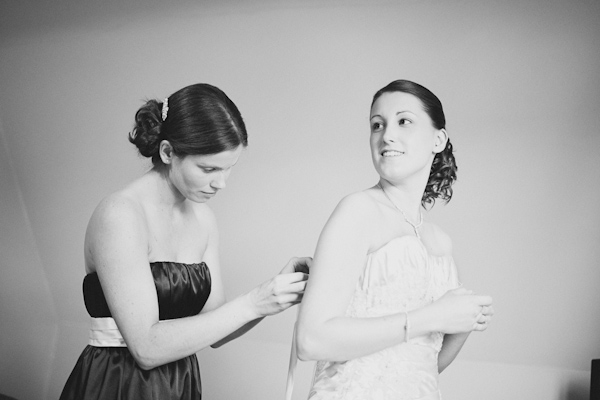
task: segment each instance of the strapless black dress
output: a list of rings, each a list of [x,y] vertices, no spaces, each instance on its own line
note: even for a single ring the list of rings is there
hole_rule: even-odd
[[[168,400],[200,400],[202,396],[200,373],[196,354],[149,370],[142,370],[136,363],[127,347],[100,347],[88,345],[83,351],[66,383],[60,398],[62,400],[89,400],[94,399],[127,400],[148,400],[153,399]],[[209,270],[205,263],[191,264],[168,262],[154,262],[150,264],[158,296],[160,320],[181,318],[198,314],[206,303],[211,291],[211,279]],[[84,278],[83,291],[86,308],[91,317],[96,318],[111,317],[97,274],[93,272]]]

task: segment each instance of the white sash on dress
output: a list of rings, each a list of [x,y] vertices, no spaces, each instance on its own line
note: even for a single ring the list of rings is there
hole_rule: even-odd
[[[113,318],[111,317],[105,317],[103,318],[91,318],[91,322],[88,345],[98,347],[127,347],[127,346]]]

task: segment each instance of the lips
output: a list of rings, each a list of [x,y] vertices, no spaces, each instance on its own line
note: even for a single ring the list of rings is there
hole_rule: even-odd
[[[395,157],[400,156],[404,154],[404,152],[395,150],[385,150],[381,152],[381,155],[384,157]]]

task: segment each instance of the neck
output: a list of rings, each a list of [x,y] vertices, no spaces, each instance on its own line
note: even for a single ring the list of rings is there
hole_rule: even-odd
[[[393,205],[401,210],[411,222],[416,224],[420,222],[421,218],[422,207],[421,203],[423,191],[413,190],[409,187],[401,185],[395,185],[383,178],[381,178],[378,184]]]
[[[167,170],[161,171],[155,170],[151,170],[146,175],[149,180],[148,188],[151,192],[150,195],[154,200],[158,207],[176,209],[183,207],[186,199],[172,183],[169,178]]]

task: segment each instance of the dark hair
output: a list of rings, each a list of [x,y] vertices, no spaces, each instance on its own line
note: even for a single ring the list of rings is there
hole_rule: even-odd
[[[453,151],[453,147],[449,139],[448,140],[445,149],[441,152],[436,154],[433,161],[428,181],[421,202],[424,207],[428,205],[433,206],[436,198],[440,198],[447,203],[451,200],[453,192],[452,185],[457,177],[457,167]],[[390,83],[375,93],[371,106],[372,107],[375,102],[383,93],[392,92],[404,92],[415,96],[421,101],[424,111],[428,114],[432,121],[434,127],[439,130],[445,128],[446,122],[442,105],[439,99],[428,89],[414,82],[406,80],[397,80]]]
[[[137,112],[135,116],[135,125],[129,136],[129,141],[136,145],[141,155],[152,158],[152,162],[155,168],[164,166],[159,154],[159,146],[162,140],[166,140],[171,144],[174,154],[180,157],[184,157],[188,155],[206,155],[234,149],[241,145],[247,147],[247,131],[241,115],[234,103],[218,88],[208,84],[194,84],[179,90],[168,97],[166,117],[163,122],[163,103],[155,100],[149,100]]]

